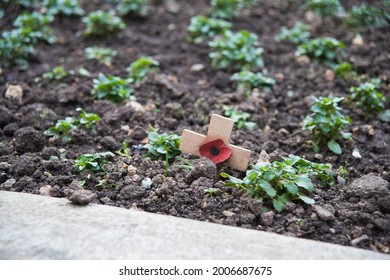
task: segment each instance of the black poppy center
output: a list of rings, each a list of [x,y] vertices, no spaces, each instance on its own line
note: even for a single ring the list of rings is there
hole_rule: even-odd
[[[211,155],[216,156],[220,153],[220,150],[216,147],[211,147],[210,151]]]

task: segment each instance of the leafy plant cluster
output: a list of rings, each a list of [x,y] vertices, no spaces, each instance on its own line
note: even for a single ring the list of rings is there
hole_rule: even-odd
[[[270,91],[275,83],[275,81],[273,78],[264,76],[263,73],[259,72],[255,73],[249,70],[245,69],[243,69],[243,70],[239,72],[234,74],[231,76],[231,80],[236,81],[238,85],[244,89],[247,93],[248,95],[252,90],[254,88],[261,88],[265,90],[266,91]]]
[[[104,167],[105,164],[107,163],[106,158],[109,157],[114,157],[114,154],[110,152],[103,152],[99,153],[89,154],[84,154],[78,157],[75,161],[75,165],[77,169],[78,172],[82,172],[88,170],[95,172],[105,172]]]
[[[121,103],[125,100],[130,99],[134,100],[136,98],[132,95],[134,91],[132,85],[134,84],[136,86],[140,85],[145,78],[151,73],[157,71],[158,69],[159,62],[154,59],[150,57],[141,57],[129,65],[127,69],[128,75],[125,79],[117,76],[109,75],[107,76],[101,73],[98,76],[98,78],[93,80],[93,89],[91,94],[94,99],[100,99],[109,100],[117,103]]]
[[[150,9],[150,5],[149,0],[120,0],[122,1],[117,1],[119,2],[116,7],[116,9],[121,16],[126,16],[124,15],[132,14],[140,16],[144,16],[143,17],[148,15]]]
[[[345,20],[346,24],[352,27],[359,28],[380,28],[388,26],[390,22],[390,14],[385,11],[385,9],[381,9],[371,6],[364,4],[361,5],[352,7],[352,8]]]
[[[258,163],[246,172],[246,175],[242,180],[222,172],[221,176],[228,179],[225,185],[241,188],[247,190],[248,194],[257,200],[266,203],[271,202],[276,211],[281,212],[286,204],[293,201],[301,201],[307,204],[314,204],[314,200],[308,196],[314,189],[313,183],[310,177],[314,177],[321,183],[325,185],[335,185],[334,174],[330,165],[324,164],[314,163],[297,156],[291,155],[281,161],[267,162]]]
[[[255,122],[251,122],[249,121],[250,117],[250,114],[246,112],[240,112],[233,108],[226,106],[223,107],[224,111],[224,116],[233,119],[235,122],[236,127],[239,129],[244,128],[242,129],[253,130],[257,127]]]
[[[53,30],[49,27],[49,23],[53,21],[53,17],[49,15],[46,16],[36,12],[31,13],[23,13],[16,18],[13,24],[15,29],[3,32],[0,41],[0,66],[4,66],[7,67],[15,64],[21,68],[26,68],[28,64],[27,59],[34,51],[34,46],[40,41],[45,41],[48,43],[54,43],[56,40]]]
[[[379,81],[377,80],[372,80],[371,82],[367,82],[363,83],[358,86],[352,87],[350,89],[351,97],[350,95],[351,100],[356,102],[356,105],[369,115],[377,115],[385,111],[386,105],[388,98],[378,91]]]
[[[61,80],[69,75],[70,74],[68,71],[67,72],[63,66],[57,66],[52,69],[52,71],[44,73],[42,76],[44,79],[53,80]]]
[[[87,47],[85,50],[85,57],[90,60],[96,60],[103,64],[104,64],[109,67],[111,67],[112,59],[119,54],[118,53],[118,52],[110,48],[103,48],[95,46],[91,47]]]
[[[109,34],[115,33],[124,29],[125,29],[126,25],[121,18],[117,16],[114,10],[105,11],[101,10],[96,11],[92,12],[87,16],[82,18],[82,21],[85,25],[84,36],[101,36]]]
[[[41,5],[47,9],[47,14],[57,15],[58,14],[68,16],[80,16],[84,14],[84,10],[80,7],[79,1],[75,0],[44,0]]]
[[[165,175],[167,175],[168,168],[169,164],[169,160],[173,159],[177,156],[181,154],[179,147],[180,143],[180,136],[172,133],[163,133],[159,134],[157,131],[153,130],[154,131],[149,132],[148,136],[149,142],[143,147],[148,150],[146,156],[155,159],[165,159],[166,164]]]
[[[314,98],[315,104],[310,108],[313,113],[305,118],[303,124],[303,129],[309,131],[314,142],[314,151],[319,152],[321,147],[326,145],[330,151],[336,154],[341,154],[342,150],[340,144],[337,142],[341,139],[352,140],[352,134],[344,131],[344,128],[351,124],[351,118],[345,117],[341,112],[341,108],[337,105],[345,98],[329,96],[331,97],[324,97]]]
[[[80,128],[95,130],[96,128],[96,124],[102,119],[98,115],[93,113],[89,113],[80,108],[75,109],[79,112],[79,117],[67,117],[64,119],[57,121],[55,125],[47,129],[44,133],[45,135],[56,138],[61,139],[66,142],[71,140],[71,131],[75,129]]]
[[[323,64],[330,67],[334,67],[338,64],[340,56],[342,53],[342,49],[345,48],[345,44],[334,38],[326,37],[319,37],[321,38],[316,38],[303,43],[299,45],[297,50],[296,55],[297,56],[305,55],[312,59],[315,63],[319,64]]]
[[[263,49],[259,47],[258,35],[245,30],[235,33],[229,30],[228,30],[223,33],[222,37],[217,37],[212,41],[209,44],[211,51],[209,55],[212,60],[213,67],[220,69],[227,69],[240,70],[244,68],[248,68],[255,67],[262,68],[264,65],[262,57]]]
[[[151,57],[142,57],[131,63],[127,69],[129,79],[131,79],[133,83],[137,84],[135,85],[140,85],[149,74],[157,71],[158,70],[159,62]]]
[[[210,1],[211,7],[211,16],[215,18],[228,19],[230,19],[239,15],[242,9],[246,8],[250,8],[252,6],[256,5],[260,1],[256,0],[212,0]]]
[[[304,5],[306,9],[314,12],[320,16],[322,17],[327,16],[342,16],[344,11],[343,7],[340,2],[339,0],[306,0]]]
[[[311,36],[310,29],[310,25],[297,21],[294,26],[290,29],[284,26],[281,28],[279,34],[274,38],[278,41],[287,41],[297,45],[304,43],[308,41],[310,36]]]
[[[228,30],[232,28],[232,24],[226,20],[214,18],[211,18],[203,16],[195,16],[191,18],[191,21],[187,29],[189,35],[188,37],[189,41],[198,44],[209,38],[213,38],[217,35],[221,34]]]

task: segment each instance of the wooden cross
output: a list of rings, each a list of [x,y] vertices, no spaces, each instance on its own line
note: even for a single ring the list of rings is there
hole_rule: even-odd
[[[199,147],[203,144],[217,139],[222,139],[226,145],[231,149],[232,153],[226,163],[233,168],[242,171],[246,170],[249,162],[251,151],[247,149],[236,146],[229,143],[234,123],[233,119],[226,118],[219,115],[213,114],[210,123],[207,135],[204,135],[185,129],[183,131],[181,139],[180,147],[179,147],[182,152],[188,153],[194,155],[201,156],[199,151]]]

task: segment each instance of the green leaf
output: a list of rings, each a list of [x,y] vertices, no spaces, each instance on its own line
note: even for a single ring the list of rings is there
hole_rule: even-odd
[[[386,110],[378,114],[379,119],[384,122],[390,122],[390,109],[389,109],[387,110]]]
[[[293,182],[288,182],[284,184],[284,185],[289,192],[293,194],[297,194],[298,193],[298,189],[297,185]]]
[[[276,195],[276,190],[266,181],[262,179],[259,182],[260,185],[263,190],[271,197],[275,197]]]
[[[332,140],[330,140],[327,144],[328,147],[333,153],[338,154],[342,154],[342,151],[340,146],[336,141]]]
[[[303,195],[298,195],[299,199],[306,203],[307,204],[313,204],[315,203],[314,199],[308,197]]]
[[[300,175],[294,180],[297,185],[304,188],[310,192],[312,192],[314,188],[312,183],[310,179],[307,175]]]
[[[281,212],[282,212],[285,205],[282,201],[277,200],[279,199],[274,199],[272,200],[273,204],[273,205],[276,211],[280,213]]]

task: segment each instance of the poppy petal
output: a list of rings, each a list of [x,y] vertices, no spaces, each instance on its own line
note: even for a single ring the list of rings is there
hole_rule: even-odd
[[[217,139],[212,141],[211,141],[204,144],[199,147],[199,151],[201,155],[210,159],[213,163],[217,164],[223,162],[228,159],[231,155],[232,152],[230,148],[226,146],[222,139]]]
[[[226,146],[222,148],[221,148],[218,155],[212,157],[211,159],[213,163],[217,164],[225,161],[231,156],[232,152],[230,148]]]

